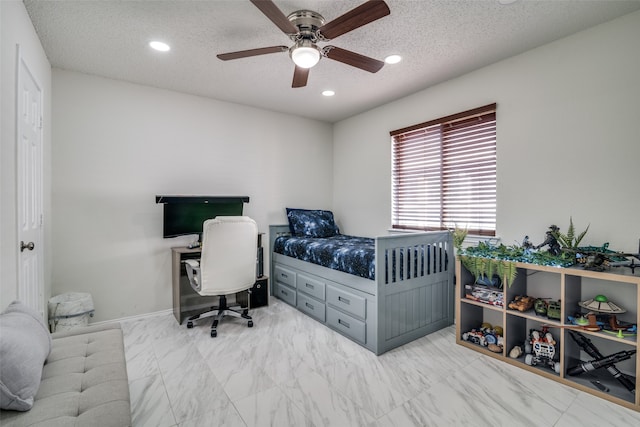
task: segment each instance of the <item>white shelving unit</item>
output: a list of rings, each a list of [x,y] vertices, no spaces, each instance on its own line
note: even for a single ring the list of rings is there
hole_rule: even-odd
[[[578,302],[603,294],[627,311],[617,315],[619,321],[638,324],[640,301],[640,271],[632,274],[629,268],[619,267],[603,272],[588,271],[579,267],[563,268],[517,263],[518,275],[511,287],[504,287],[504,307],[495,306],[465,298],[465,285],[474,283],[474,278],[457,258],[456,263],[456,323],[457,343],[510,364],[640,412],[639,386],[636,379],[640,377],[640,353],[636,352],[630,359],[615,363],[615,367],[636,385],[632,393],[604,367],[575,376],[568,375],[566,370],[584,361],[593,360],[591,356],[584,352],[571,336],[567,321],[553,320],[535,314],[533,308],[525,312],[509,309],[507,304],[518,295],[525,295],[537,298],[547,298],[561,301],[561,319],[565,319],[580,310]],[[523,347],[531,329],[541,329],[542,325],[550,325],[550,330],[556,342],[556,359],[560,364],[560,374],[547,364],[533,366],[526,364],[524,355],[516,359],[508,357],[510,350],[517,345]],[[638,350],[638,341],[636,336],[619,337],[613,333],[603,331],[593,332],[577,330],[585,337],[605,356],[622,351]],[[494,353],[487,348],[462,339],[463,333],[474,328],[479,329],[483,322],[501,326],[504,331],[502,352]]]

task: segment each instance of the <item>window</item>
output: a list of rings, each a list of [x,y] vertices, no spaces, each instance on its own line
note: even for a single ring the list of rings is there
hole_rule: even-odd
[[[496,227],[496,103],[482,107],[391,132],[392,142],[392,228],[399,229],[440,230],[456,227],[467,228],[470,234],[494,236]]]

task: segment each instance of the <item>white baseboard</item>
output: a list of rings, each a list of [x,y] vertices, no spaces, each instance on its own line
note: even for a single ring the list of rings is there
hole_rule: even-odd
[[[91,322],[90,325],[98,325],[111,323],[115,322],[119,322],[136,320],[148,318],[155,317],[163,315],[172,314],[174,309],[167,309],[165,310],[143,314],[131,316],[110,320],[95,322]]]

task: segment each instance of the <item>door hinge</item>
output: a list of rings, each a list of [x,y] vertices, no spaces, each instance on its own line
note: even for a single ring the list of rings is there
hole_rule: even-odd
[[[43,127],[43,118],[44,117],[40,116],[39,124],[39,128],[42,129]]]

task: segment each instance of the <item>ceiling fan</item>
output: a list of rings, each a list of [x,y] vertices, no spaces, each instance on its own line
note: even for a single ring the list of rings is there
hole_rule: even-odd
[[[321,48],[317,46],[317,42],[326,42],[390,14],[390,10],[385,2],[381,0],[370,0],[364,3],[330,22],[326,23],[323,17],[319,13],[308,10],[299,10],[285,16],[271,0],[250,0],[258,9],[295,43],[291,46],[274,46],[227,53],[216,55],[221,60],[230,60],[273,53],[288,52],[295,65],[292,88],[306,87],[308,78],[309,69],[317,64],[322,56],[372,73],[379,71],[383,67],[384,62],[347,50],[334,46],[328,45]]]

